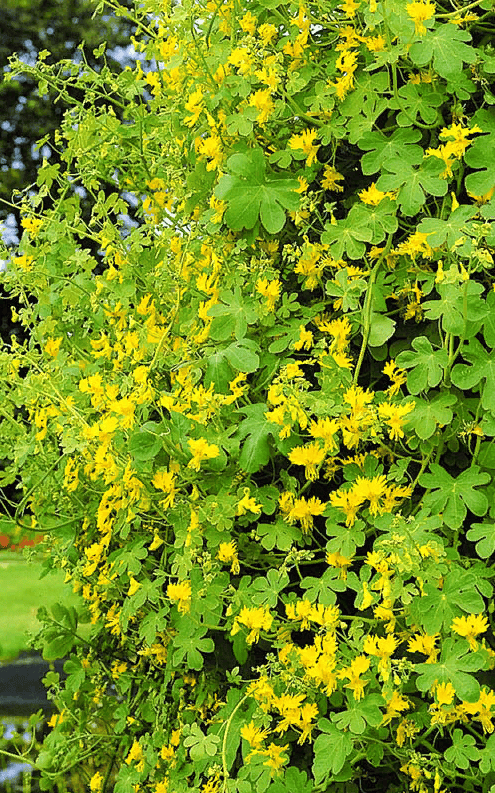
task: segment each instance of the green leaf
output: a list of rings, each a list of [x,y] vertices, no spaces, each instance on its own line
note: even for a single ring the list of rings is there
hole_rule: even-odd
[[[255,350],[259,349],[258,344],[250,339],[242,339],[242,341],[234,342],[223,351],[225,356],[233,368],[239,371],[247,373],[256,371],[259,366],[260,360],[259,356]]]
[[[270,569],[265,577],[261,578],[256,578],[253,582],[249,590],[250,597],[253,603],[258,606],[267,606],[271,608],[275,608],[278,601],[280,592],[286,587],[289,582],[289,578],[286,572]]]
[[[468,769],[472,763],[476,762],[480,759],[481,753],[479,749],[475,746],[476,740],[471,734],[465,734],[460,728],[455,728],[453,734],[453,745],[447,749],[444,753],[445,758],[449,763],[453,763],[455,766],[464,770]]]
[[[240,441],[244,439],[239,460],[239,467],[250,474],[256,472],[262,467],[268,463],[270,456],[270,447],[268,441],[268,436],[278,434],[279,428],[266,419],[265,414],[268,409],[266,403],[256,403],[251,405],[240,408],[237,412],[246,414],[246,418],[241,421],[234,438]]]
[[[451,247],[455,244],[457,240],[463,236],[465,224],[476,214],[477,208],[470,205],[459,205],[450,215],[447,221],[440,218],[423,218],[417,227],[419,232],[428,234],[428,244],[433,247],[438,247],[445,242]]]
[[[364,545],[366,538],[365,532],[363,530],[365,525],[363,521],[357,520],[353,526],[348,527],[335,523],[331,517],[326,522],[326,532],[329,537],[333,538],[327,543],[326,550],[332,553],[338,552],[348,558],[354,556],[357,547],[361,547]]]
[[[427,159],[423,161],[419,168],[415,168],[404,160],[400,155],[385,161],[384,168],[391,173],[382,173],[375,186],[384,192],[398,190],[397,201],[405,215],[416,215],[427,199],[428,195],[441,196],[447,194],[448,184],[445,179],[440,178],[440,174],[444,169],[444,163],[435,158]]]
[[[244,153],[234,154],[227,161],[228,174],[222,176],[215,190],[215,196],[228,202],[228,207],[223,220],[232,230],[253,229],[259,219],[266,230],[272,234],[277,234],[284,227],[286,218],[285,210],[297,211],[300,201],[299,196],[295,191],[300,187],[297,180],[280,177],[274,174],[266,174],[266,162],[261,148]]]
[[[485,747],[481,751],[481,757],[479,765],[480,771],[484,774],[488,774],[490,770],[495,771],[495,733],[492,733],[488,738]],[[489,793],[495,793],[495,786],[491,785]]]
[[[65,682],[65,688],[73,694],[75,694],[80,688],[85,679],[85,670],[79,658],[73,655],[70,659],[65,662],[64,667],[64,671],[68,676]]]
[[[248,326],[257,322],[256,301],[242,294],[239,286],[236,286],[234,292],[230,290],[223,290],[219,296],[220,301],[208,309],[208,316],[215,318],[212,323],[210,332],[211,338],[218,340],[224,340],[234,333],[237,340],[242,340],[246,335]]]
[[[236,758],[241,741],[240,729],[244,724],[249,723],[252,714],[256,707],[256,702],[252,699],[246,701],[240,705],[239,704],[242,698],[242,692],[235,688],[230,688],[227,693],[225,706],[218,712],[215,726],[209,731],[215,731],[223,737],[223,732],[224,726],[229,719],[230,728],[226,731],[225,754],[225,758],[227,769],[230,770]]]
[[[466,516],[468,507],[476,516],[483,516],[488,511],[488,501],[486,495],[474,489],[488,483],[492,479],[487,472],[480,472],[480,467],[475,464],[461,473],[458,477],[454,478],[437,463],[430,463],[430,473],[423,473],[419,480],[420,485],[432,491],[424,495],[423,504],[435,514],[442,514],[444,523],[452,529],[457,529],[461,527]]]
[[[193,621],[182,616],[176,626],[180,629],[173,639],[172,645],[174,649],[173,656],[173,666],[178,667],[185,659],[189,669],[198,670],[202,669],[204,662],[202,653],[209,653],[213,652],[215,648],[212,638],[203,638],[208,629],[202,625],[197,626]]]
[[[487,294],[486,303],[488,311],[484,323],[483,334],[486,344],[492,348],[495,348],[495,292],[491,291]]]
[[[229,384],[235,378],[235,373],[232,367],[227,360],[223,350],[215,353],[206,359],[206,370],[204,380],[204,386],[207,390],[213,382],[215,388],[215,392],[225,394],[229,393]]]
[[[371,325],[368,340],[368,345],[372,347],[378,347],[384,344],[387,340],[393,336],[396,326],[396,322],[387,316],[373,312],[371,315]]]
[[[478,385],[483,379],[485,382],[480,403],[484,409],[495,412],[495,355],[493,351],[489,353],[476,338],[469,340],[468,345],[463,345],[461,352],[464,359],[472,365],[456,364],[453,369],[451,375],[452,383],[464,391],[469,390]]]
[[[482,523],[473,523],[467,532],[466,536],[469,541],[476,542],[476,553],[483,559],[488,559],[495,552],[495,522],[489,522],[485,521]]]
[[[299,769],[294,766],[289,766],[284,774],[283,780],[277,780],[273,782],[268,789],[267,793],[313,793],[314,789],[312,781],[308,780],[306,772]]]
[[[301,588],[306,590],[305,597],[312,602],[318,602],[325,606],[334,605],[336,601],[336,592],[341,592],[345,591],[347,587],[346,582],[341,579],[339,570],[335,568],[327,568],[322,576],[316,577],[310,576],[303,578],[300,584]]]
[[[401,127],[409,127],[417,121],[418,114],[425,124],[432,125],[438,123],[440,117],[437,108],[441,107],[446,98],[445,94],[441,93],[431,85],[422,83],[418,85],[408,82],[398,90],[398,94],[401,100],[391,100],[388,105],[400,111],[396,116],[396,122]]]
[[[424,67],[433,60],[433,69],[437,74],[446,79],[463,70],[463,63],[473,63],[476,59],[476,50],[464,42],[472,41],[469,33],[455,25],[442,24],[432,31],[428,31],[426,35],[412,45],[409,50],[409,55],[412,61],[419,67]]]
[[[367,725],[373,727],[377,727],[382,723],[383,714],[379,707],[385,704],[383,697],[379,694],[370,694],[360,701],[352,699],[348,702],[347,709],[338,713],[333,713],[331,717],[333,722],[338,726],[339,730],[345,730],[349,729],[352,733],[360,735],[366,730]]]
[[[374,131],[364,135],[357,143],[360,149],[368,151],[361,159],[362,174],[369,175],[380,171],[387,160],[397,157],[410,166],[421,164],[423,157],[423,149],[415,143],[421,139],[420,129],[408,129],[396,129],[392,135],[388,137],[381,131]]]
[[[493,152],[495,148],[495,108],[482,108],[475,113],[471,120],[470,125],[477,124],[486,134],[476,136],[464,155],[464,161],[469,167],[479,169],[476,173],[470,173],[465,177],[465,189],[475,196],[482,196],[489,192],[495,183],[495,161],[493,157]]]
[[[443,627],[446,631],[450,630],[453,618],[464,612],[470,614],[481,613],[485,607],[484,601],[479,591],[480,583],[472,571],[466,571],[457,567],[443,577],[443,588],[439,589],[436,585],[429,583],[424,584],[424,593],[422,597],[414,599],[410,606],[411,617],[414,622],[420,625],[428,634],[432,635],[440,631]]]
[[[432,690],[437,683],[451,683],[460,699],[469,702],[475,702],[479,699],[480,687],[478,680],[470,673],[480,671],[485,666],[485,658],[483,654],[478,652],[474,653],[470,651],[468,642],[464,640],[459,641],[452,638],[448,638],[443,641],[441,655],[439,663],[424,663],[416,664],[416,669],[419,674],[416,683],[418,690],[424,692]]]
[[[431,400],[419,399],[415,399],[415,408],[408,416],[408,422],[414,429],[419,438],[425,440],[431,437],[435,432],[438,426],[442,427],[449,424],[452,420],[453,416],[453,412],[451,408],[456,404],[457,400],[456,395],[445,392],[443,393],[437,393]]]
[[[338,271],[333,281],[328,280],[325,287],[328,294],[342,299],[342,307],[344,312],[356,310],[359,306],[360,296],[366,291],[367,285],[364,279],[349,278],[347,272],[347,267]]]
[[[64,634],[58,636],[50,641],[43,647],[43,650],[42,654],[45,661],[53,661],[57,659],[62,658],[68,654],[74,646],[75,638],[72,634]]]
[[[193,723],[190,727],[190,732],[184,739],[184,745],[188,748],[192,760],[197,762],[207,758],[211,758],[215,756],[219,747],[221,740],[219,736],[210,734],[205,735],[197,724]]]
[[[440,299],[423,302],[426,319],[437,319],[442,316],[442,327],[445,332],[457,335],[471,336],[477,333],[487,313],[486,303],[478,298],[484,290],[482,284],[470,280],[461,285],[453,284],[440,284],[438,288]]]
[[[356,260],[363,257],[366,249],[365,242],[371,242],[373,234],[371,229],[367,227],[356,227],[355,222],[349,212],[348,217],[343,220],[337,220],[336,224],[326,223],[325,230],[321,236],[321,242],[330,246],[331,255],[337,260],[342,258],[345,252],[350,259]],[[339,276],[343,271],[341,270],[336,274],[337,281]]]
[[[434,350],[428,338],[424,336],[420,336],[413,339],[412,344],[415,352],[407,350],[400,353],[396,359],[397,366],[412,370],[407,377],[407,385],[410,393],[416,395],[430,387],[434,387],[439,384],[443,376],[444,369],[448,364],[448,355],[445,349]]]
[[[294,545],[300,542],[302,535],[301,530],[295,526],[289,524],[282,520],[278,520],[273,523],[267,524],[263,523],[259,523],[256,528],[257,534],[261,539],[261,543],[264,548],[271,551],[275,547],[283,551],[287,551]]]
[[[131,435],[128,446],[129,451],[135,460],[142,462],[150,460],[157,456],[162,447],[162,442],[160,434],[163,430],[163,423],[147,422]]]
[[[320,785],[327,776],[331,777],[337,775],[342,769],[348,756],[353,752],[353,740],[349,733],[340,730],[324,717],[318,720],[318,727],[322,732],[316,739],[314,746],[314,750],[315,756],[312,768],[316,784]]]

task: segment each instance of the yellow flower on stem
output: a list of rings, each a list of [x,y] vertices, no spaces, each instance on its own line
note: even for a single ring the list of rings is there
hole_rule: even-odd
[[[261,630],[269,631],[272,624],[273,618],[269,611],[263,607],[255,608],[243,607],[239,615],[235,618],[233,627],[231,631],[231,635],[238,633],[240,629],[240,625],[244,625],[250,631],[246,639],[247,644],[252,644],[257,641]]]
[[[177,603],[178,609],[180,613],[184,614],[190,612],[191,600],[191,585],[189,580],[178,581],[178,584],[169,584],[167,587],[167,596],[173,603]]]
[[[415,402],[408,402],[403,405],[396,405],[388,403],[383,403],[378,407],[378,411],[380,418],[384,419],[389,426],[388,434],[393,441],[404,437],[403,424],[404,426],[404,419],[415,407]]]
[[[228,542],[230,543],[224,542],[220,543],[219,549],[217,555],[217,559],[223,563],[231,563],[231,572],[234,574],[239,574],[240,568],[235,541]]]
[[[189,462],[187,467],[191,468],[196,471],[200,471],[201,461],[211,459],[218,457],[220,453],[219,447],[214,444],[210,444],[203,438],[198,439],[188,439],[188,444],[193,455],[192,459]]]
[[[304,130],[300,135],[293,135],[290,139],[288,144],[290,149],[295,150],[302,150],[307,155],[306,164],[308,167],[312,165],[312,163],[316,162],[319,145],[314,145],[314,141],[318,136],[318,130],[314,128],[312,129]]]
[[[250,488],[243,488],[244,495],[242,499],[237,503],[236,512],[237,516],[241,516],[249,512],[256,514],[260,515],[262,508],[262,504],[257,504],[255,498],[250,496]]]
[[[377,206],[384,198],[394,199],[396,195],[392,192],[383,192],[376,187],[376,183],[373,182],[368,188],[364,189],[358,193],[359,197],[363,203],[373,206]]]
[[[424,35],[426,32],[426,27],[424,22],[434,17],[436,9],[434,3],[423,0],[418,0],[420,1],[407,4],[406,8],[409,16],[415,23],[415,33],[419,35]]]
[[[317,469],[323,461],[326,455],[325,449],[321,449],[317,441],[302,447],[296,447],[289,452],[288,458],[294,465],[305,465],[305,476],[307,480],[315,481],[317,477]]]
[[[272,731],[268,729],[261,729],[255,726],[254,722],[251,720],[250,724],[243,725],[240,731],[242,738],[247,741],[252,749],[260,749],[264,740]]]
[[[476,639],[478,635],[486,632],[489,626],[487,618],[480,614],[469,614],[471,615],[454,618],[451,627],[454,632],[468,640],[470,647],[473,651],[476,651],[478,646]]]

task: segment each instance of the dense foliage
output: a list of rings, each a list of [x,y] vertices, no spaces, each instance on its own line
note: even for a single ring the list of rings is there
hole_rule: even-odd
[[[78,614],[62,605],[40,613],[43,624],[38,640],[47,660],[67,656],[65,682],[52,672],[45,679],[60,712],[37,760],[46,790],[63,773],[77,766],[94,792],[249,793],[495,791],[493,584],[495,432],[495,296],[493,287],[495,99],[490,89],[495,18],[490,0],[473,1],[463,10],[442,2],[391,0],[292,3],[268,1],[196,0],[174,6],[147,0],[130,12],[110,2],[100,7],[132,18],[142,62],[117,74],[103,67],[13,63],[13,71],[38,78],[41,95],[85,93],[66,114],[54,140],[62,164],[44,163],[37,175],[37,193],[23,203],[24,235],[3,276],[4,286],[24,303],[18,317],[32,335],[2,352],[1,454],[8,462],[2,481],[23,480],[16,527],[46,533],[47,569],[60,566],[85,600],[91,640],[78,639]],[[92,218],[82,219],[76,184],[92,198]]]

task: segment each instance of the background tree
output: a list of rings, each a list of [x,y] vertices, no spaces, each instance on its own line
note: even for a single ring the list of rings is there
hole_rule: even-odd
[[[4,73],[9,70],[9,57],[14,53],[27,62],[34,63],[41,50],[49,50],[48,63],[56,63],[63,59],[81,60],[83,56],[79,46],[84,41],[84,56],[90,66],[97,66],[92,52],[103,40],[108,42],[108,56],[114,70],[119,71],[130,57],[124,53],[134,28],[128,20],[110,15],[93,17],[95,5],[91,0],[6,0],[2,5],[2,25],[0,29],[0,65]],[[0,200],[11,202],[13,190],[24,190],[36,181],[36,175],[43,156],[56,160],[57,153],[46,144],[40,152],[35,143],[45,137],[53,138],[54,131],[60,126],[67,104],[62,97],[56,98],[52,95],[39,96],[37,83],[26,74],[0,84]],[[19,213],[0,201],[0,222],[8,220],[14,234],[19,228]]]

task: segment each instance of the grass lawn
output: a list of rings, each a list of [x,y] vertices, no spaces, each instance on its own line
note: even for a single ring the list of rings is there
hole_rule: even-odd
[[[39,606],[44,605],[49,609],[53,603],[58,602],[77,607],[82,603],[81,599],[73,594],[71,586],[64,583],[64,575],[61,571],[47,576],[40,580],[39,576],[42,570],[42,563],[28,562],[20,552],[0,551],[0,660],[12,660],[22,651],[30,649],[26,631],[36,631],[39,625],[36,618],[36,613]],[[84,625],[80,628],[83,636],[88,626]]]

